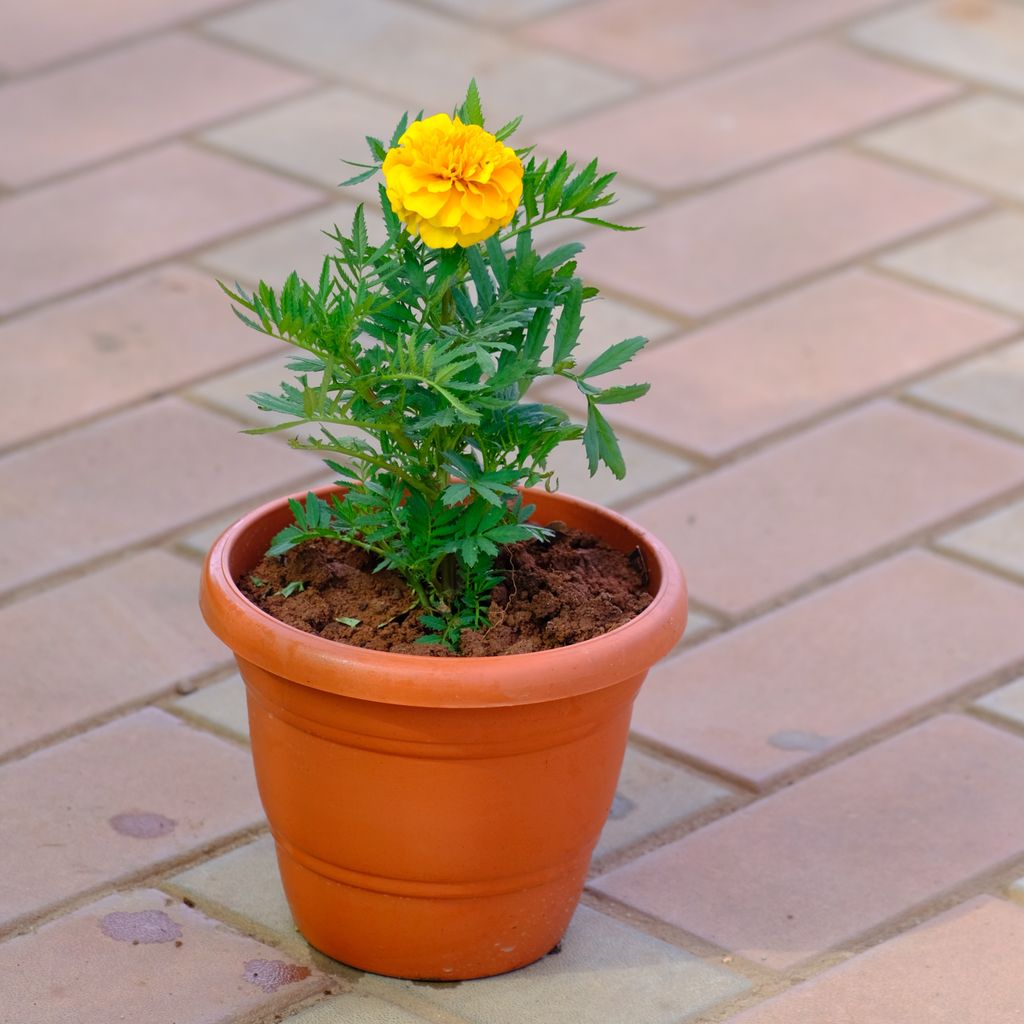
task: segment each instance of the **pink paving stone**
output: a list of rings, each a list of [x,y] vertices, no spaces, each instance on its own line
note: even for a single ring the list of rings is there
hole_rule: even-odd
[[[613,409],[614,422],[715,457],[830,407],[924,372],[946,360],[960,357],[1012,333],[1017,323],[1005,317],[856,269],[816,283],[640,354],[625,371],[633,378],[652,382],[652,390],[644,400]]]
[[[822,753],[946,697],[1024,657],[1024,589],[933,555],[916,550],[877,565],[700,646],[655,668],[638,697],[633,729],[643,737],[760,786]]]
[[[64,57],[98,48],[116,41],[192,18],[233,4],[234,0],[152,0],[75,0],[74,4],[63,0],[35,0],[31,3],[5,5],[4,29],[0,36],[0,70],[24,71],[50,63]]]
[[[176,143],[46,186],[0,200],[0,234],[9,252],[16,253],[0,279],[0,315],[60,294],[212,242],[221,237],[313,205],[322,198],[321,194],[230,160]]]
[[[129,402],[158,394],[279,349],[281,344],[247,329],[231,314],[228,302],[211,277],[188,268],[171,266],[0,325],[0,376],[18,382],[0,405],[0,449]]]
[[[823,40],[798,46],[714,76],[622,104],[540,136],[541,148],[593,155],[644,184],[665,190],[708,182],[806,146],[820,143],[956,93],[959,88],[949,81],[910,71]]]
[[[878,401],[673,490],[631,510],[631,516],[666,541],[686,571],[694,599],[712,608],[739,615],[810,580],[998,495],[1024,481],[1024,449],[903,406]]]
[[[144,889],[111,895],[0,946],[0,973],[4,978],[3,1020],[12,1024],[105,1024],[119,1021],[170,1024],[224,1024],[231,1021],[281,1019],[273,1014],[330,986],[330,979],[282,956],[279,951],[241,935],[160,892]]]
[[[99,886],[112,883],[236,831],[257,825],[263,819],[248,754],[234,745],[188,726],[165,712],[149,708],[0,767],[0,809],[6,837],[0,852],[0,921],[8,922]],[[139,829],[115,827],[119,816],[159,815],[173,826],[151,830],[150,839],[131,834]]]
[[[943,715],[759,801],[600,878],[595,887],[606,894],[763,965],[781,970],[828,949],[841,948],[853,938],[1020,854],[1024,841],[1024,818],[1019,813],[1019,795],[1024,784],[1024,741],[965,717]]]
[[[1024,997],[1021,951],[1024,947],[1024,909],[984,895],[968,902],[866,952],[730,1020],[731,1024],[889,1024],[896,1022],[939,1024],[1019,1024]]]
[[[9,588],[145,540],[267,492],[287,493],[310,477],[320,461],[261,437],[244,436],[233,422],[169,397],[111,417],[0,458],[0,530],[19,542],[0,547],[0,589]]]
[[[635,0],[627,4],[617,0],[577,5],[562,14],[539,21],[525,31],[528,38],[654,81],[663,82],[693,74],[838,21],[878,8],[886,0],[759,0],[755,3],[743,0]]]
[[[227,664],[231,655],[204,626],[196,606],[197,566],[161,551],[149,551],[0,609],[0,644],[4,653],[4,711],[0,721],[0,753],[30,742],[128,702],[155,695],[178,682]]]
[[[626,235],[606,232],[593,237],[581,264],[587,277],[685,315],[702,316],[842,262],[985,206],[985,200],[968,192],[858,155],[833,151],[804,157],[646,214],[644,231]]]
[[[148,39],[48,73],[0,84],[0,135],[19,142],[0,148],[0,181],[17,186],[76,168],[125,150],[181,133],[294,93],[313,83],[306,77],[202,39],[175,33]]]

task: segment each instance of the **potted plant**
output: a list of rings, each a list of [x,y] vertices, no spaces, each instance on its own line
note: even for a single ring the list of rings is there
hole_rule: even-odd
[[[649,667],[673,647],[685,629],[686,593],[680,569],[658,540],[618,514],[556,492],[545,462],[558,444],[582,438],[592,474],[602,461],[621,479],[626,467],[602,406],[640,398],[647,384],[602,386],[601,379],[631,359],[646,339],[622,340],[581,368],[574,358],[586,301],[597,294],[576,276],[577,242],[538,252],[535,228],[566,217],[621,230],[595,215],[614,200],[595,161],[578,170],[565,154],[550,162],[505,145],[520,119],[487,133],[475,83],[454,114],[401,120],[388,144],[369,138],[372,159],[351,182],[382,172],[383,240],[372,243],[362,205],[315,282],[290,275],[281,288],[226,289],[244,322],[295,347],[295,381],[254,400],[288,419],[271,429],[319,428],[292,445],[324,453],[338,485],[264,505],[229,528],[212,547],[204,568],[200,602],[208,625],[235,653],[246,684],[255,770],[294,919],[312,945],[340,961],[374,972],[410,978],[452,980],[494,975],[535,961],[559,943],[581,894],[589,861],[614,795],[635,695]],[[531,384],[552,376],[575,382],[588,409],[585,426],[526,394]]]

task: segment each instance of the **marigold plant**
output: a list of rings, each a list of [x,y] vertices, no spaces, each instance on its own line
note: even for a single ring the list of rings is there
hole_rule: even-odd
[[[522,502],[518,487],[557,484],[546,462],[558,444],[582,438],[591,475],[602,461],[620,479],[626,474],[620,447],[600,407],[634,400],[647,392],[649,384],[602,386],[596,381],[621,367],[647,343],[641,336],[620,341],[581,368],[574,357],[581,331],[584,303],[598,294],[575,274],[579,242],[565,242],[540,252],[533,230],[554,221],[573,219],[617,230],[632,230],[592,215],[613,202],[613,173],[601,173],[595,160],[580,169],[563,154],[551,162],[505,144],[522,120],[517,118],[492,134],[485,129],[477,88],[473,82],[454,116],[402,117],[388,144],[368,136],[372,160],[346,186],[384,172],[380,195],[384,239],[371,244],[364,207],[357,207],[349,232],[328,232],[338,249],[324,260],[318,281],[305,281],[293,272],[278,290],[261,281],[253,293],[224,287],[243,322],[300,350],[288,367],[298,375],[275,392],[250,395],[261,409],[285,414],[285,421],[252,433],[317,426],[318,432],[293,439],[292,446],[321,452],[347,492],[326,502],[311,494],[292,505],[295,521],[275,537],[268,554],[278,555],[313,537],[337,538],[373,553],[383,568],[400,572],[417,598],[429,640],[457,647],[461,630],[483,628],[500,546],[550,534],[529,520],[533,507]],[[586,424],[573,424],[563,410],[529,397],[530,385],[553,376],[572,381],[587,404]]]

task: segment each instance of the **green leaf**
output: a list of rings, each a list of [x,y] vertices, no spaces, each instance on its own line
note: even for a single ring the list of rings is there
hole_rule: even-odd
[[[471,492],[469,485],[461,482],[457,482],[448,486],[442,495],[442,499],[447,506],[453,506],[458,504],[470,496]]]
[[[588,401],[588,421],[584,436],[584,442],[588,457],[588,464],[591,477],[597,472],[598,459],[606,464],[616,478],[622,480],[625,476],[626,468],[617,439],[612,428],[593,402]]]
[[[509,269],[507,261],[496,232],[484,242],[488,257],[488,262],[495,277],[501,288],[507,289],[509,284]]]
[[[475,78],[471,78],[467,90],[466,96],[460,111],[461,119],[464,123],[477,125],[483,127],[484,121],[479,92]]]
[[[344,616],[338,616],[340,617],[335,617],[333,621],[340,623],[349,627],[354,628],[361,624],[361,619]]]
[[[256,587],[264,587],[268,585],[268,581],[260,577],[255,575],[251,575],[250,580],[251,584]]]
[[[498,141],[502,141],[511,136],[517,130],[523,119],[522,115],[513,118],[495,132],[495,137]]]
[[[275,592],[273,596],[280,596],[287,598],[296,593],[304,591],[305,587],[305,582],[300,580],[290,582],[283,588]]]
[[[367,180],[373,176],[378,172],[379,167],[374,166],[339,183],[339,187],[353,186]]]
[[[575,218],[586,223],[602,227],[621,232],[626,231],[636,231],[642,229],[643,225],[633,226],[623,225],[595,217],[580,216]]]
[[[594,359],[578,377],[585,379],[602,375],[618,369],[630,360],[647,344],[647,338],[638,336],[618,342]]]
[[[373,158],[378,162],[382,162],[386,156],[387,151],[381,140],[371,136],[366,136],[365,138]]]
[[[570,242],[559,246],[538,261],[535,269],[537,273],[555,269],[570,260],[584,249],[584,244],[577,242]]]
[[[400,138],[405,132],[407,128],[409,120],[408,112],[405,112],[400,119],[390,139],[388,148],[395,148],[399,143]]]
[[[560,314],[554,337],[553,365],[557,365],[567,359],[577,345],[582,323],[582,282],[575,278],[571,284],[568,296],[565,301]]]
[[[465,252],[471,277],[476,289],[478,303],[483,311],[488,310],[493,304],[495,297],[494,287],[485,262],[477,245],[466,247]]]
[[[650,384],[645,383],[622,386],[610,387],[594,395],[592,400],[596,403],[603,404],[621,404],[636,400],[649,392]]]
[[[357,258],[362,262],[365,258],[369,245],[364,209],[364,204],[360,203],[357,207],[352,221],[352,238]]]

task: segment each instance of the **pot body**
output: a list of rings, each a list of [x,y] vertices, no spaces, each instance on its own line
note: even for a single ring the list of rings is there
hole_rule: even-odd
[[[200,600],[209,625],[234,649],[247,689],[253,758],[261,797],[274,835],[284,888],[297,925],[311,945],[338,960],[367,971],[407,978],[454,980],[494,975],[523,966],[548,953],[561,939],[579,899],[592,852],[611,805],[626,745],[632,704],[649,666],[675,644],[685,627],[685,588],[677,566],[655,540],[619,516],[564,496],[527,494],[542,522],[557,519],[589,531],[626,550],[641,547],[655,599],[639,617],[600,638],[553,651],[496,658],[431,658],[366,651],[303,633],[264,614],[241,595],[232,581],[257,563],[273,534],[290,519],[285,500],[266,506],[232,526],[210,550]]]

